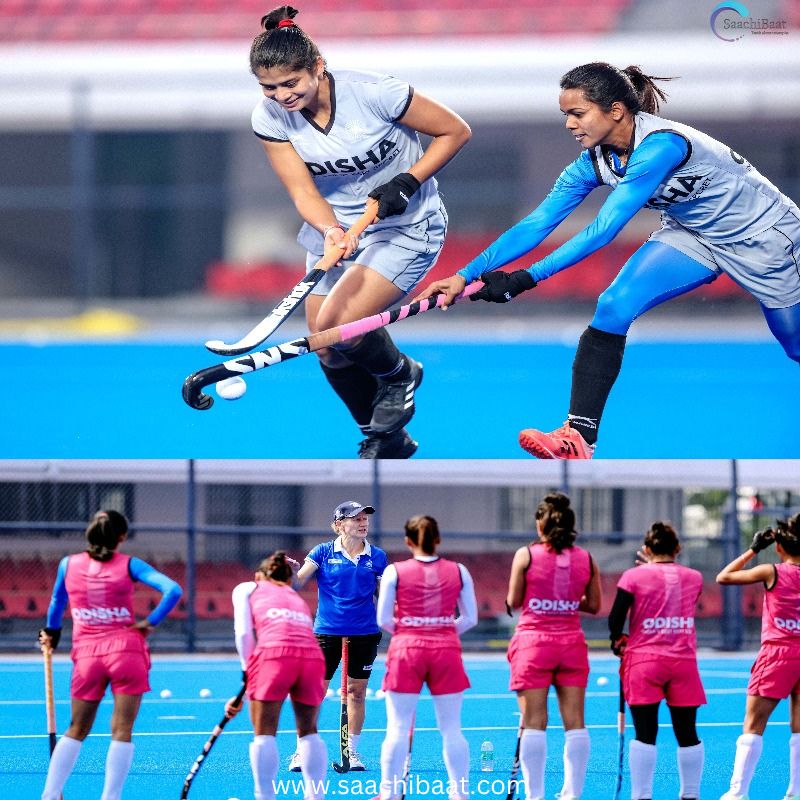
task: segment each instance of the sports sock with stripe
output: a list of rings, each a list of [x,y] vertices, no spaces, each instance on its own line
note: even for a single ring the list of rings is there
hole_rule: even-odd
[[[340,369],[330,367],[320,362],[321,367],[329,384],[344,403],[363,432],[367,434],[373,411],[373,403],[378,386],[376,378],[365,369],[357,364],[353,364]]]
[[[565,732],[565,740],[563,756],[564,774],[564,781],[560,796],[566,798],[574,797],[579,799],[583,792],[590,751],[590,736],[587,728],[569,730]]]
[[[352,347],[340,346],[340,350],[345,357],[362,367],[375,377],[388,382],[398,382],[407,380],[410,374],[410,369],[407,361],[402,355],[386,330],[381,328],[364,335],[360,342]]]
[[[757,734],[742,734],[737,740],[733,771],[730,784],[730,792],[737,796],[744,796],[748,794],[751,781],[763,748],[763,737]]]
[[[250,762],[254,780],[254,792],[255,800],[274,800],[275,796],[274,781],[279,767],[279,755],[275,736],[257,735],[249,747]]]
[[[588,444],[594,444],[597,440],[597,433],[605,404],[620,371],[626,342],[626,336],[607,332],[589,326],[581,336],[573,363],[571,395],[568,420],[571,426],[579,431]]]
[[[700,798],[700,786],[704,763],[704,746],[701,742],[696,745],[677,748],[677,759],[680,782],[680,798]]]
[[[306,785],[305,797],[322,797],[324,793],[324,784],[327,768],[327,748],[319,733],[305,735],[298,739],[298,750],[302,774]]]
[[[133,760],[134,746],[132,742],[112,740],[107,753],[105,768],[105,780],[101,800],[119,800],[122,796],[122,790]]]
[[[50,759],[42,800],[60,800],[63,788],[73,769],[76,762],[82,745],[81,741],[66,736],[62,736],[58,741]]]
[[[520,765],[526,787],[526,794],[529,799],[544,797],[544,784],[547,749],[546,731],[531,729],[525,729],[522,734],[520,746]]]
[[[637,740],[631,740],[629,748],[629,764],[631,784],[631,800],[650,800],[652,793],[653,781],[657,752],[656,745],[646,744]]]

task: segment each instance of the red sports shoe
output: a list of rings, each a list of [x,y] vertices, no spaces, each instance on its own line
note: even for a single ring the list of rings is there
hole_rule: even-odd
[[[575,459],[584,460],[592,458],[594,451],[594,445],[589,445],[578,431],[570,426],[568,420],[563,426],[551,433],[547,433],[534,429],[526,429],[520,432],[519,437],[520,446],[530,454],[540,459]]]

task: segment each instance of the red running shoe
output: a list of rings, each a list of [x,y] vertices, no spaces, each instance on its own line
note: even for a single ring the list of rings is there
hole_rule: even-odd
[[[519,444],[527,452],[540,459],[570,459],[586,460],[592,458],[595,447],[588,444],[577,430],[571,427],[567,420],[563,426],[551,433],[547,433],[534,429],[525,429],[519,433]]]

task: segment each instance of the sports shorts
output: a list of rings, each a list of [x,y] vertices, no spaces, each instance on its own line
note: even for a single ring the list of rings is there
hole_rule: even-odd
[[[657,656],[651,653],[632,653],[625,653],[623,661],[623,686],[626,702],[630,705],[649,705],[665,700],[669,706],[682,707],[697,707],[706,703],[706,697],[700,677],[696,658],[681,658],[665,656]]]
[[[444,243],[447,226],[447,217],[444,206],[440,205],[436,212],[416,224],[393,228],[382,228],[372,233],[367,232],[359,241],[359,247],[347,261],[330,269],[312,291],[314,295],[328,295],[349,265],[358,264],[377,272],[405,293],[410,292],[435,265]],[[306,262],[307,270],[311,270],[322,255],[308,252]]]
[[[265,702],[276,701],[283,701],[288,695],[292,701],[311,706],[319,706],[325,697],[325,662],[321,654],[309,653],[273,657],[268,649],[256,649],[248,660],[246,667],[247,679],[247,695],[249,699]]]
[[[587,687],[589,671],[588,648],[583,638],[564,641],[554,637],[525,634],[517,634],[512,637],[507,654],[511,669],[510,690],[515,691],[545,688],[550,686]]]
[[[358,679],[369,679],[373,665],[377,655],[378,646],[382,638],[382,633],[348,636],[348,677]],[[325,659],[325,680],[331,680],[341,662],[342,652],[342,636],[319,633],[315,635],[322,649]]]
[[[660,229],[651,234],[648,241],[658,241],[673,247],[718,274],[724,272],[768,308],[785,308],[800,303],[800,212],[796,209],[789,211],[774,225],[756,236],[735,243],[715,243],[683,227],[665,215]]]
[[[141,695],[151,690],[148,678],[151,661],[149,651],[145,638],[139,630],[123,630],[112,637],[107,637],[94,648],[83,645],[75,649],[72,654],[73,666],[71,681],[71,697],[80,700],[98,702],[102,699],[110,683],[112,694]]]
[[[761,648],[751,669],[751,677],[749,681],[747,691],[748,695],[753,695],[776,699],[782,699],[792,695],[800,695],[800,652],[797,646],[766,643]]]
[[[424,643],[403,641],[403,637],[393,637],[388,648],[385,673],[382,685],[383,690],[404,693],[419,693],[425,683],[432,695],[441,695],[462,692],[471,686],[464,668],[459,642],[454,646],[431,647],[429,643]]]

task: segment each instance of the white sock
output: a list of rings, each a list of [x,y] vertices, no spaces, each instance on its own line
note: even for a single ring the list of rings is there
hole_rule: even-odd
[[[744,796],[748,794],[751,781],[763,747],[763,740],[761,735],[755,734],[742,734],[737,740],[733,771],[730,784],[730,792],[735,795]]]
[[[81,741],[66,736],[62,736],[58,741],[50,759],[45,785],[41,800],[60,800],[62,790],[74,767],[82,745]]]
[[[520,750],[520,764],[526,788],[526,796],[532,800],[544,797],[544,780],[547,750],[546,732],[541,730],[525,729],[522,734]]]
[[[637,740],[631,740],[629,747],[629,765],[631,784],[631,800],[651,799],[654,774],[657,752],[655,745],[646,744]]]
[[[349,744],[350,752],[357,752],[358,745],[360,738],[361,734],[349,734]]]
[[[587,728],[566,731],[563,757],[564,771],[564,780],[561,795],[566,798],[580,798],[583,792],[590,751],[590,737]]]
[[[307,735],[298,739],[298,750],[300,758],[301,770],[305,784],[305,798],[324,798],[324,785],[327,769],[327,747],[319,733]]]
[[[403,791],[401,785],[403,776],[405,759],[408,753],[409,736],[419,695],[410,693],[400,693],[391,691],[386,693],[387,732],[381,748],[381,774],[380,795],[383,800],[388,800],[394,796],[409,793]]]
[[[123,787],[132,763],[134,751],[134,743],[112,740],[108,749],[105,768],[105,780],[101,800],[121,800]]]
[[[461,708],[463,700],[463,692],[433,696],[434,707],[437,723],[442,736],[443,744],[443,756],[448,775],[448,795],[452,797],[465,798],[469,796],[469,745],[461,730]]]
[[[275,796],[274,781],[279,767],[279,754],[275,736],[257,735],[249,747],[250,762],[254,780],[254,790],[255,800],[274,800]]]
[[[786,795],[800,795],[800,733],[792,733],[790,736],[789,748],[790,754],[790,780]]]
[[[680,798],[699,798],[700,792],[700,786],[704,763],[704,744],[700,741],[697,745],[677,748],[677,758],[680,781]]]

